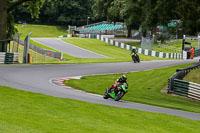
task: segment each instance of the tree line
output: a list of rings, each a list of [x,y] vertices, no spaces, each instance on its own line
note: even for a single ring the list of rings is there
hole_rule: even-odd
[[[131,36],[131,29],[134,27],[141,27],[143,35],[144,36],[146,35],[147,31],[156,32],[156,25],[162,25],[167,27],[169,22],[172,20],[178,20],[182,23],[180,27],[182,33],[185,34],[195,35],[199,32],[200,28],[200,0],[135,0],[0,0],[0,40],[6,39],[12,35],[15,31],[13,24],[14,22],[25,21],[28,23],[46,24],[59,25],[86,25],[87,18],[90,17],[90,22],[96,22],[106,20],[110,22],[118,22],[116,21],[124,22],[127,26],[128,32],[128,36]]]
[[[38,18],[35,18],[33,19],[27,8],[27,6],[23,5],[21,5],[14,10],[13,13],[15,20],[15,22],[22,22],[38,24],[57,25],[77,25],[75,26],[85,25],[87,22],[87,17],[91,17],[92,15],[92,10],[91,8],[94,3],[94,0],[46,0],[44,3],[43,7],[40,9],[40,13]]]
[[[162,25],[167,27],[169,22],[172,20],[176,20],[180,21],[181,25],[179,28],[180,28],[182,33],[184,34],[195,35],[200,31],[200,1],[198,0],[96,0],[95,4],[93,6],[94,15],[98,18],[102,18],[106,19],[110,21],[122,21],[126,23],[129,33],[128,31],[128,36],[131,36],[131,30],[134,25],[138,25],[141,27],[144,37],[147,31],[152,31],[150,32],[155,33],[156,27],[158,25]]]

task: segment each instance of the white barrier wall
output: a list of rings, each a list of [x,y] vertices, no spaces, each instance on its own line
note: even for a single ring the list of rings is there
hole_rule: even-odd
[[[4,52],[0,52],[0,64],[5,64],[6,53]],[[19,54],[18,53],[14,53],[13,62],[14,63],[18,63],[19,61]]]
[[[4,64],[5,60],[5,54],[7,53],[3,52],[0,52],[0,64]]]
[[[114,41],[108,37],[112,36],[110,35],[97,35],[97,39],[105,42],[114,46],[115,46],[129,50],[133,49],[133,48],[138,50],[138,53],[150,56],[163,58],[167,58],[182,59],[182,54],[180,53],[165,53],[161,52],[153,51],[147,49],[137,48],[133,46],[132,46],[122,43],[115,41]],[[187,52],[183,52],[183,59],[187,59]]]

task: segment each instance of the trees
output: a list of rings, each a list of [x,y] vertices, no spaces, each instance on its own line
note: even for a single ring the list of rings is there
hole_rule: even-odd
[[[61,0],[63,1],[57,0],[51,0],[51,1],[45,4],[44,13],[44,15],[48,18],[50,23],[53,22],[55,23],[53,24],[69,25],[67,24],[74,25],[82,25],[86,24],[87,18],[87,17],[91,17],[91,8],[93,4],[93,0]]]
[[[103,19],[111,22],[124,21],[127,26],[128,32],[128,36],[131,37],[131,33],[132,27],[133,22],[129,19],[130,12],[127,11],[127,5],[126,0],[97,0],[93,7],[93,11],[94,15],[97,19]]]
[[[50,1],[45,1],[45,2],[42,8],[40,9],[40,13],[39,18],[35,19],[31,19],[30,14],[26,8],[26,6],[22,5],[16,8],[13,13],[15,17],[15,22],[21,21],[25,21],[29,23],[45,24],[52,25],[77,25],[75,26],[85,25],[87,21],[87,17],[92,17],[92,13],[91,8],[94,3],[94,0],[48,0]]]
[[[13,9],[14,9],[18,6],[22,4],[26,4],[33,18],[34,17],[38,17],[39,13],[39,10],[42,6],[45,0],[0,0],[0,17],[1,15],[0,22],[0,40],[4,40],[8,38],[14,31],[14,27],[12,22],[13,22],[12,14],[11,14]]]
[[[183,34],[186,34],[195,35],[199,32],[200,28],[200,1],[198,0],[189,0],[191,1],[185,0],[97,0],[94,6],[93,5],[93,10],[96,17],[108,20],[109,21],[121,21],[123,20],[126,24],[129,32],[128,36],[132,35],[131,34],[130,30],[132,25],[139,25],[142,27],[143,31],[143,35],[145,35],[146,31],[150,31],[155,34],[156,25],[161,25],[168,26],[168,23],[172,20],[178,20],[182,23],[181,27]]]
[[[155,29],[155,26],[158,25],[163,25],[168,26],[168,23],[172,20],[180,20],[181,24],[182,33],[185,34],[195,35],[199,32],[200,28],[200,1],[196,0],[189,0],[191,1],[185,0],[146,0],[146,1],[143,7],[143,15],[145,15],[145,19],[142,19],[142,25],[147,27],[149,31],[149,28],[151,29],[150,30]]]

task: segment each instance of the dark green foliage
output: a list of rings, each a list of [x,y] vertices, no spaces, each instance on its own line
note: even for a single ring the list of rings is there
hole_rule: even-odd
[[[31,16],[29,12],[27,12],[26,6],[21,6],[17,8],[15,13],[14,14],[16,17],[15,21],[17,22],[20,21],[25,21],[28,23],[50,24],[53,25],[86,25],[87,21],[87,17],[91,17],[92,16],[91,7],[93,4],[93,0],[51,0],[45,2],[43,8],[40,9],[40,14],[38,19],[33,20],[30,16]]]

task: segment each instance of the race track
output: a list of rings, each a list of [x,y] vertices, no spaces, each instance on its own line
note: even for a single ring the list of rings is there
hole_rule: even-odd
[[[178,116],[195,120],[200,120],[200,114],[196,113],[189,112],[170,109],[159,107],[124,101],[118,102],[111,100],[105,100],[99,95],[91,94],[80,91],[70,89],[66,87],[62,86],[58,86],[52,83],[52,79],[66,77],[86,75],[104,74],[132,72],[137,71],[146,70],[164,67],[187,63],[196,61],[196,63],[199,59],[194,60],[190,60],[184,61],[185,60],[162,61],[149,61],[138,63],[140,64],[135,64],[131,62],[115,63],[111,63],[77,64],[68,64],[46,65],[0,65],[0,86],[7,86],[27,91],[58,97],[73,99],[92,103],[101,104],[118,107],[125,108],[136,109],[144,111],[168,114]]]
[[[81,48],[68,43],[56,38],[30,38],[33,40],[36,42],[37,42],[44,45],[52,48],[59,51],[67,54],[73,56],[83,58],[110,58],[103,55],[98,54],[88,50],[84,49]]]

